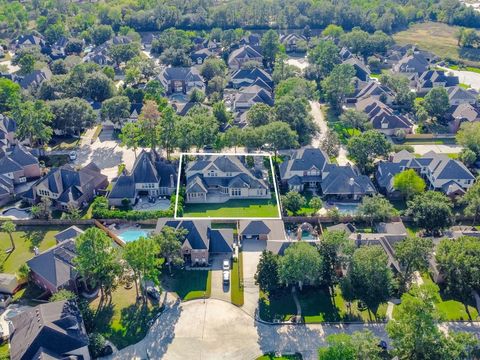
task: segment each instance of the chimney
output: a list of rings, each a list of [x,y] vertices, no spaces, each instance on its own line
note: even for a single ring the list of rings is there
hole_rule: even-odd
[[[352,186],[354,185],[355,181],[353,177],[349,179],[349,185]]]

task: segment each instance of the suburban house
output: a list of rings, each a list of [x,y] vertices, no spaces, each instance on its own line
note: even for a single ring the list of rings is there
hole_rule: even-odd
[[[21,35],[16,38],[11,44],[11,46],[15,49],[21,49],[35,47],[41,48],[45,46],[45,42],[44,39],[38,36],[31,34],[27,34],[29,35]]]
[[[167,95],[178,93],[188,94],[194,89],[205,90],[205,84],[203,78],[195,67],[168,67],[163,70],[159,76],[160,81],[164,87]]]
[[[25,75],[22,77],[18,78],[18,82],[20,86],[24,89],[34,89],[40,86],[43,81],[47,81],[51,79],[53,75],[49,68],[45,66],[45,68],[38,70],[34,70],[30,73]]]
[[[267,72],[260,68],[256,67],[252,69],[241,69],[237,70],[231,74],[230,79],[229,86],[236,89],[247,87],[253,85],[257,85],[263,87],[268,91],[272,91],[273,87],[273,81],[271,75]]]
[[[14,185],[24,183],[28,180],[39,178],[41,175],[41,171],[38,159],[29,152],[21,145],[16,145],[10,153],[0,154],[0,176],[4,176],[12,180]]]
[[[88,348],[89,340],[79,308],[74,300],[62,300],[60,301],[52,302],[39,305],[24,311],[12,318],[10,326],[10,360],[55,359],[65,359],[90,360],[90,356]]]
[[[437,87],[450,87],[459,85],[459,80],[457,76],[452,76],[448,75],[445,71],[441,70],[428,70],[426,71],[415,75],[413,79],[415,89],[418,95],[424,95],[429,92],[432,88]]]
[[[411,133],[413,127],[413,123],[408,118],[401,114],[395,113],[389,106],[374,98],[366,98],[357,102],[356,106],[356,110],[366,113],[373,128],[374,129],[388,136],[394,135],[398,130],[402,130],[407,133]]]
[[[289,159],[282,162],[279,167],[280,173],[280,177],[282,184],[288,186],[289,190],[303,191],[306,187],[315,189],[319,187],[322,181],[322,174],[326,166],[330,166],[328,157],[321,149],[312,147],[293,151]]]
[[[112,189],[108,195],[109,206],[122,206],[125,199],[131,204],[136,203],[137,198],[142,195],[152,197],[169,196],[176,191],[177,175],[177,164],[169,161],[161,157],[154,151],[148,152],[143,149],[135,161],[131,172],[124,170],[113,185]]]
[[[426,57],[421,53],[415,52],[411,54],[406,53],[397,63],[393,65],[393,71],[399,73],[422,73],[428,70],[430,64]]]
[[[31,190],[27,191],[22,197],[26,200],[35,203],[39,201],[41,197],[51,198],[52,202],[52,206],[58,210],[67,211],[69,204],[78,208],[82,208],[92,201],[94,197],[100,190],[104,190],[108,185],[108,178],[100,172],[100,170],[93,162],[81,169],[77,170],[68,165],[53,169],[45,176],[33,184]]]
[[[432,151],[427,153],[420,157],[416,157],[404,149],[394,155],[391,161],[379,163],[376,173],[376,179],[379,186],[383,192],[390,196],[396,195],[393,185],[393,180],[396,174],[408,169],[413,169],[419,173],[426,181],[430,189],[440,191],[449,196],[453,196],[462,195],[466,190],[472,186],[475,180],[475,176],[470,172],[462,162],[450,158],[443,154],[438,154]]]
[[[239,43],[241,46],[244,45],[249,45],[256,48],[260,46],[261,41],[261,37],[259,34],[255,33],[251,33],[249,34],[244,36],[240,39]]]
[[[462,123],[467,122],[475,122],[480,121],[480,108],[476,105],[472,105],[469,103],[462,103],[464,104],[456,105],[452,106],[449,111],[451,121],[449,122],[450,131],[454,133],[458,131]]]
[[[7,177],[4,175],[0,175],[0,206],[2,206],[6,204],[12,200],[14,198],[15,194],[15,188],[12,180]]]
[[[206,48],[202,48],[193,52],[190,56],[191,59],[193,63],[199,65],[203,64],[206,59],[215,55],[210,49]]]
[[[350,234],[349,239],[354,242],[357,247],[364,246],[381,246],[388,258],[388,263],[392,270],[398,272],[402,270],[401,266],[395,257],[395,244],[403,240],[407,237],[407,230],[404,225],[400,220],[399,222],[379,223],[376,227],[376,233],[359,233],[355,232]]]
[[[325,167],[322,176],[322,181],[321,188],[323,196],[328,199],[343,200],[358,200],[368,195],[372,195],[376,193],[376,189],[368,176],[360,174],[351,165],[341,166],[331,164]]]
[[[257,62],[261,64],[263,60],[263,57],[261,53],[253,48],[252,46],[248,45],[244,45],[239,48],[231,52],[228,58],[228,64],[229,68],[234,69],[240,69],[246,62],[253,61]]]
[[[112,65],[114,62],[109,53],[109,45],[107,42],[96,47],[85,55],[83,58],[84,63],[85,62],[92,62],[97,64],[101,66],[110,65]]]
[[[296,52],[299,50],[298,47],[298,43],[301,42],[307,43],[307,39],[305,36],[293,33],[289,33],[291,34],[281,35],[280,38],[280,43],[284,46],[287,53],[292,52]],[[303,50],[305,50],[305,45]]]
[[[245,156],[208,155],[206,156],[199,156],[197,160],[189,162],[186,167],[186,202],[193,203],[222,203],[232,199],[270,199],[271,195],[268,183],[268,176],[266,171],[256,166],[252,169],[248,169]]]
[[[238,236],[240,241],[248,240],[271,241],[285,241],[287,238],[283,221],[280,219],[274,219],[270,220],[238,220]]]
[[[263,103],[270,106],[274,106],[274,101],[272,92],[259,85],[251,85],[228,93],[226,92],[224,96],[225,102],[228,108],[235,112],[244,112],[251,108],[254,104],[259,103]]]
[[[16,143],[15,138],[15,132],[17,128],[17,125],[15,121],[9,117],[3,114],[0,114],[0,150],[5,150],[9,148]]]
[[[360,81],[365,83],[369,81],[370,79],[370,71],[368,67],[364,64],[364,62],[356,57],[351,57],[349,58],[342,63],[344,64],[348,64],[354,67],[355,71],[355,78]]]
[[[467,90],[459,86],[455,86],[453,87],[447,88],[449,98],[449,102],[451,106],[453,106],[467,103],[473,105],[477,103],[478,94],[475,90],[471,89]]]
[[[353,56],[353,55],[347,47],[342,47],[339,52],[340,58],[343,62],[344,61],[348,59]]]
[[[176,230],[185,230],[185,234],[182,240],[182,253],[185,260],[186,264],[193,266],[207,266],[212,256],[220,256],[224,258],[231,258],[233,250],[233,229],[213,229],[210,220],[179,220],[160,218],[157,223],[155,233],[160,233],[164,227],[168,226]]]
[[[357,93],[353,99],[347,99],[347,102],[354,103],[366,99],[374,99],[379,101],[389,106],[391,106],[395,100],[395,94],[391,89],[384,85],[378,83],[374,81],[371,81]]]
[[[76,255],[75,239],[67,239],[59,243],[55,246],[35,256],[27,262],[30,272],[31,278],[36,285],[48,292],[53,294],[62,289],[66,289],[77,293],[79,275],[74,266],[74,259]]]

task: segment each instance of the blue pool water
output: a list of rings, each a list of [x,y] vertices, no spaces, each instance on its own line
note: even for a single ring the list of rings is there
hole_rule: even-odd
[[[128,229],[124,231],[123,231],[118,234],[118,237],[122,240],[127,243],[138,239],[141,237],[146,237],[150,234],[151,230],[145,229]]]
[[[15,208],[11,208],[2,212],[2,215],[9,216],[11,216],[17,219],[27,219],[31,218],[31,215],[29,211],[27,210],[19,209]]]
[[[352,215],[356,213],[358,209],[358,203],[335,203],[335,207],[337,207],[340,212],[340,213],[350,215]]]

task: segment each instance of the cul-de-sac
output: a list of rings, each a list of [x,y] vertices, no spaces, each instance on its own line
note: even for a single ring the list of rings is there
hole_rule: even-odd
[[[446,360],[480,360],[480,0],[0,0],[0,360]]]

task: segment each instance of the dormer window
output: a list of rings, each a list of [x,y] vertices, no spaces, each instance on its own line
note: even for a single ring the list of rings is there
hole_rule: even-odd
[[[217,176],[216,172],[214,170],[210,170],[210,172],[209,170],[207,176],[212,177],[213,177]]]

